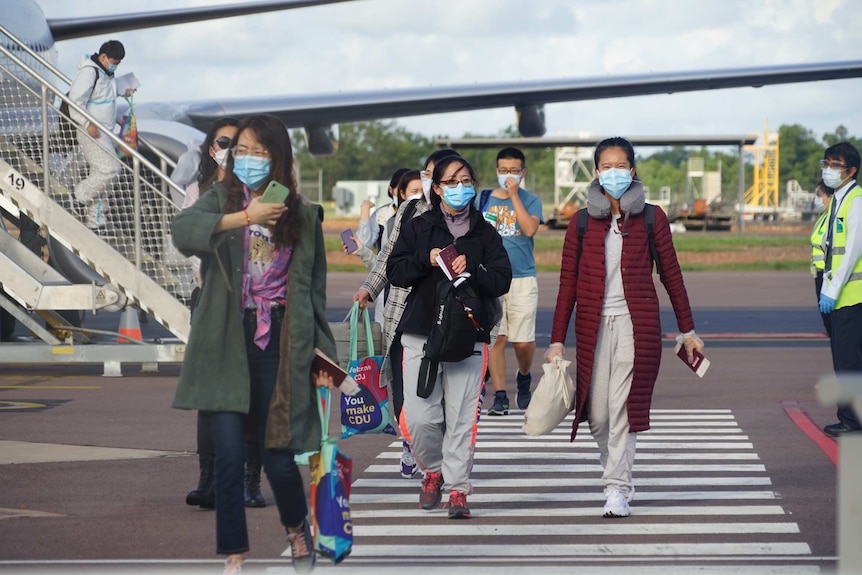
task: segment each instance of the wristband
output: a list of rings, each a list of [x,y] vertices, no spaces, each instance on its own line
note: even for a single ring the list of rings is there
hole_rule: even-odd
[[[248,210],[243,210],[246,220],[246,225],[250,227],[251,223],[250,217],[247,211]]]

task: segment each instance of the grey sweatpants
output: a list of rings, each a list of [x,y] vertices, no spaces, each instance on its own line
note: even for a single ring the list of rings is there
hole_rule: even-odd
[[[606,489],[615,488],[628,497],[633,490],[632,470],[635,454],[637,433],[629,433],[627,402],[633,378],[634,348],[633,328],[630,315],[602,316],[598,334],[588,400],[589,423],[591,432],[598,444]]]
[[[461,362],[440,363],[436,384],[428,399],[417,396],[417,385],[424,344],[427,338],[409,334],[402,334],[404,399],[400,424],[402,434],[410,444],[415,458],[422,471],[442,473],[444,480],[444,490],[452,490],[467,494],[471,494],[470,474],[472,469],[477,429],[477,405],[487,362],[487,344],[475,343],[474,354]]]

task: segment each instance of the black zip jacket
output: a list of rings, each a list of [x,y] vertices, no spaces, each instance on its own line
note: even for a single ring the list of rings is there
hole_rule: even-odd
[[[430,334],[436,302],[436,288],[439,281],[446,278],[440,267],[431,266],[430,253],[433,248],[444,248],[453,243],[453,238],[443,218],[442,207],[438,206],[404,223],[397,240],[388,258],[386,271],[388,280],[394,285],[405,288],[412,288],[406,302],[406,307],[396,331],[422,336]],[[467,262],[466,271],[471,274],[470,281],[479,295],[484,299],[498,298],[508,292],[512,277],[511,265],[501,239],[493,226],[486,222],[471,204],[470,209],[470,224],[468,233],[454,241],[456,251],[466,256]],[[477,341],[488,342],[493,322],[477,335]],[[483,325],[491,322],[483,313]]]

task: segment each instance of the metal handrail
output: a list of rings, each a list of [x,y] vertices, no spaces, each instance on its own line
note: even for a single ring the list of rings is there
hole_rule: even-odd
[[[34,72],[30,66],[26,64],[4,46],[0,45],[0,52],[17,65],[37,79],[42,86],[43,95],[47,89],[58,97],[87,120],[97,126],[102,124],[65,94]],[[132,149],[120,138],[114,134],[112,130],[102,130],[125,154],[130,155],[139,161],[141,165],[152,171],[170,187],[183,195],[185,194],[185,190],[176,184],[162,171],[136,150]],[[178,207],[174,202],[170,194],[166,194],[166,199]],[[42,105],[44,110],[47,101],[43,100]],[[47,122],[43,120],[43,128],[47,127]]]
[[[8,37],[24,51],[61,80],[67,85],[71,87],[71,79],[60,70],[20,40],[0,23],[0,33],[4,34]],[[139,137],[139,141],[147,145],[150,150],[164,163],[172,168],[176,168],[176,163],[169,157],[156,147],[151,144],[144,139]],[[184,194],[186,190],[178,189]],[[34,76],[39,76],[35,73]]]

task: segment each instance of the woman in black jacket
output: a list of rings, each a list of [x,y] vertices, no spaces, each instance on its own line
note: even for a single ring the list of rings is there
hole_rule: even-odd
[[[477,317],[479,323],[472,354],[462,361],[436,363],[436,383],[426,399],[417,395],[417,391],[424,346],[431,331],[437,307],[437,287],[439,282],[448,280],[436,261],[441,250],[453,243],[458,254],[451,263],[455,275],[470,275],[467,280],[480,298],[488,304],[507,292],[511,281],[511,267],[501,239],[493,227],[483,219],[473,206],[476,178],[472,167],[462,157],[450,156],[436,164],[432,177],[431,210],[405,223],[388,259],[387,276],[393,285],[411,289],[398,329],[403,347],[404,402],[400,424],[403,435],[410,442],[417,462],[425,473],[420,494],[420,506],[427,510],[435,509],[441,500],[443,486],[449,491],[449,518],[470,518],[465,496],[471,493],[470,475],[475,444],[478,402],[487,360],[489,336],[495,320],[483,305]]]

